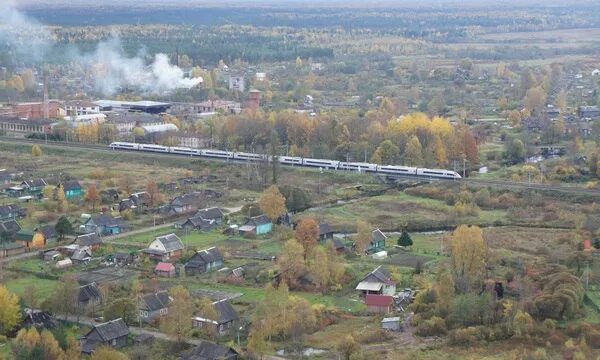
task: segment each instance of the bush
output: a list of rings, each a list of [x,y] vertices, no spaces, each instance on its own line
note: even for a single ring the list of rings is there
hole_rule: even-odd
[[[438,336],[445,335],[447,332],[446,324],[442,318],[435,316],[430,319],[424,321],[418,325],[414,333],[419,336]]]
[[[474,200],[477,205],[481,207],[488,207],[490,204],[490,193],[488,189],[486,188],[482,188],[484,189],[481,189],[475,193]]]
[[[448,340],[451,345],[462,346],[468,347],[475,345],[480,338],[481,334],[478,328],[474,327],[468,327],[466,328],[453,330],[449,334]]]
[[[546,329],[551,330],[555,330],[556,328],[556,321],[555,321],[551,319],[547,319],[543,321],[543,325]]]

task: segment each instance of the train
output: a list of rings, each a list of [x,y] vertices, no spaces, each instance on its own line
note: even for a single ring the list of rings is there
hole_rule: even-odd
[[[287,156],[279,156],[275,159],[284,165],[319,168],[326,170],[338,170],[377,173],[388,175],[400,175],[444,179],[461,179],[461,177],[456,171],[441,169],[435,169],[390,165],[381,165],[363,162],[346,162],[334,160],[310,158]],[[200,157],[229,160],[246,161],[273,161],[272,157],[262,154],[258,154],[243,152],[236,152],[211,149],[196,149],[185,147],[171,147],[152,144],[145,144],[125,142],[113,142],[108,146],[114,150],[126,150],[173,154],[194,157]]]

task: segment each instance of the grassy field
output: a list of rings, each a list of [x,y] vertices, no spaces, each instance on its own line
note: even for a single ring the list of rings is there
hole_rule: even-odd
[[[58,283],[56,281],[38,278],[34,276],[23,275],[17,278],[11,279],[5,282],[6,287],[12,292],[13,292],[19,296],[23,296],[26,287],[31,286],[35,288],[38,296],[39,302],[41,302],[48,298],[52,293],[56,287]]]
[[[324,220],[332,225],[335,230],[354,232],[357,220],[362,219],[366,220],[374,226],[384,229],[397,229],[407,226],[411,229],[426,229],[453,226],[457,223],[457,219],[452,216],[453,208],[447,205],[444,201],[409,195],[403,192],[391,191],[386,194],[365,199],[337,206],[306,212],[305,214]],[[481,224],[491,224],[496,221],[505,219],[505,212],[500,210],[481,210],[478,217],[467,217],[459,220],[464,223]]]

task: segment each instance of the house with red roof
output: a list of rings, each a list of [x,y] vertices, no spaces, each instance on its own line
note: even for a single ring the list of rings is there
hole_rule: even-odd
[[[394,301],[392,296],[386,295],[381,295],[367,294],[365,298],[365,303],[367,306],[367,311],[371,313],[385,314],[393,311],[393,307]]]
[[[175,267],[172,263],[160,262],[156,265],[155,270],[155,272],[157,276],[170,277],[175,277],[176,275],[176,271]]]

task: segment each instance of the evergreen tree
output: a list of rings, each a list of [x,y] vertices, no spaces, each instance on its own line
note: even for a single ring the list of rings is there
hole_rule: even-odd
[[[402,231],[402,233],[398,240],[398,244],[399,246],[408,247],[413,245],[413,242],[410,236],[407,231]]]

